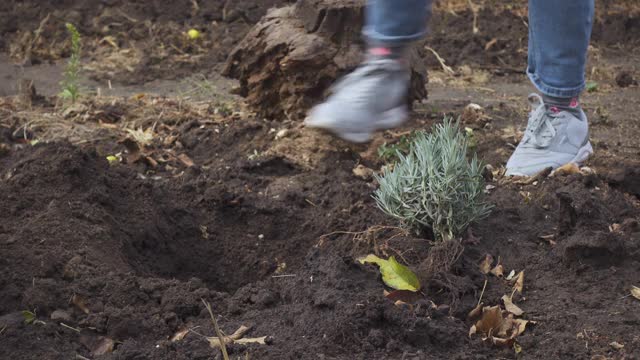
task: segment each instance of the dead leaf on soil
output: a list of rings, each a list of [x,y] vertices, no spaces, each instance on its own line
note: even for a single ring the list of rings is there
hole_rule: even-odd
[[[483,335],[483,341],[489,341],[493,344],[499,346],[512,346],[515,342],[515,338],[520,335],[525,331],[527,324],[535,322],[515,318],[513,313],[509,313],[502,310],[499,305],[496,306],[482,308],[482,317],[470,328],[469,337],[477,333]]]
[[[555,234],[551,234],[547,235],[540,235],[539,238],[548,242],[550,245],[554,246],[558,243],[553,239],[555,238]]]
[[[95,347],[92,351],[92,355],[97,356],[106,355],[104,354],[110,353],[113,351],[115,343],[112,339],[106,337],[102,337],[100,341],[97,343]]]
[[[630,290],[631,295],[635,298],[639,300],[640,300],[640,288],[635,286],[632,286]]]
[[[624,347],[624,345],[615,341],[613,343],[612,341],[609,345],[616,350],[622,350]]]
[[[409,290],[396,290],[389,292],[385,290],[384,294],[386,298],[394,302],[401,301],[405,303],[413,303],[417,301],[420,297],[417,293]]]
[[[481,333],[485,335],[489,335],[493,333],[497,333],[501,327],[504,320],[502,316],[502,311],[498,305],[491,307],[484,307],[482,310],[482,317],[477,322],[474,327],[475,327],[476,331]]]
[[[373,178],[374,172],[373,170],[361,164],[358,164],[352,171],[355,176],[364,180],[369,180],[369,179]]]
[[[485,258],[482,261],[479,266],[480,272],[484,274],[489,274],[492,268],[493,258],[490,254],[486,254]]]
[[[514,290],[518,291],[521,295],[523,291],[524,281],[524,270],[517,274],[516,280],[514,286]]]
[[[177,156],[177,157],[185,166],[190,167],[194,166],[195,164],[191,158],[187,155],[183,153]]]
[[[552,173],[550,176],[566,176],[576,174],[580,174],[580,170],[576,163],[568,163],[558,168],[554,171]]]
[[[86,300],[82,297],[76,294],[74,294],[71,299],[71,302],[80,310],[86,314],[89,314],[90,311],[86,305]]]
[[[179,341],[183,339],[189,332],[189,330],[188,328],[184,328],[184,329],[179,330],[171,337],[170,341],[173,342]]]
[[[513,315],[518,316],[523,315],[524,311],[514,304],[509,296],[505,295],[501,298],[505,306],[506,311],[513,314]]]
[[[492,46],[496,44],[498,40],[497,38],[492,38],[490,41],[485,44],[485,51],[486,51],[490,50]]]
[[[481,301],[474,309],[472,309],[468,314],[467,319],[470,320],[474,320],[478,318],[482,314],[483,304]]]
[[[516,275],[515,270],[511,270],[511,272],[509,274],[506,279],[507,281],[511,281],[514,277]]]
[[[504,272],[503,265],[499,264],[491,270],[491,274],[499,278],[501,278],[504,276]]]
[[[372,263],[378,265],[381,273],[383,282],[388,286],[394,289],[401,290],[407,290],[417,292],[421,287],[420,283],[416,275],[407,267],[397,262],[392,255],[387,261],[375,255],[371,254],[363,258],[357,259],[361,264],[368,263]]]

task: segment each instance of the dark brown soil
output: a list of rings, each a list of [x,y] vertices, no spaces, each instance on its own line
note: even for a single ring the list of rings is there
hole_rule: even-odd
[[[95,150],[59,143],[15,149],[0,160],[0,212],[0,248],[3,255],[0,287],[1,341],[8,357],[19,359],[88,357],[101,335],[117,340],[114,353],[100,358],[207,359],[215,353],[194,332],[178,343],[167,340],[182,327],[200,326],[196,332],[213,335],[201,298],[211,302],[225,332],[231,332],[241,325],[253,325],[251,336],[271,336],[270,345],[231,348],[232,354],[264,359],[310,359],[320,357],[340,359],[421,359],[510,357],[514,350],[497,350],[482,345],[480,339],[468,339],[466,314],[475,304],[484,280],[476,265],[486,252],[500,257],[506,269],[526,269],[525,296],[521,301],[528,318],[539,323],[519,339],[529,358],[583,358],[611,352],[610,341],[626,343],[624,353],[638,355],[636,300],[625,295],[629,285],[635,283],[640,266],[637,198],[610,187],[599,176],[583,177],[577,175],[546,180],[536,186],[499,185],[489,197],[497,207],[490,218],[473,229],[481,244],[467,247],[463,258],[448,275],[425,282],[426,297],[411,310],[398,307],[382,296],[382,285],[374,271],[355,264],[354,257],[374,250],[371,244],[355,241],[351,234],[322,235],[336,231],[360,231],[375,225],[391,225],[372,202],[370,184],[354,177],[350,171],[359,161],[358,149],[329,151],[312,171],[283,158],[266,156],[247,160],[250,147],[271,142],[271,124],[248,119],[216,132],[195,123],[184,127],[180,140],[197,165],[178,175],[143,176],[127,165],[110,165]],[[415,266],[429,253],[424,239],[401,237],[386,245]],[[491,277],[484,296],[485,303],[497,303],[510,286]],[[20,310],[32,309],[45,324],[24,324]],[[65,324],[82,330],[80,335],[49,318],[55,310],[66,312]],[[87,314],[69,300],[75,295],[86,301]],[[555,233],[555,247],[538,237]],[[626,224],[621,231],[610,232],[610,224]],[[576,338],[575,329],[585,329],[587,338]],[[374,241],[384,242],[384,232],[373,236]],[[438,311],[430,304],[451,304]],[[531,193],[527,202],[520,193]]]
[[[0,50],[8,51],[16,62],[28,65],[57,60],[69,56],[70,45],[64,24],[69,21],[77,26],[83,38],[83,50],[88,61],[99,63],[88,72],[93,79],[128,84],[138,84],[157,79],[178,79],[190,75],[196,70],[209,70],[217,64],[224,61],[229,51],[264,14],[271,7],[286,4],[289,0],[268,0],[235,2],[222,0],[208,1],[194,1],[186,0],[170,1],[72,0],[44,2],[40,1],[11,1],[0,3]],[[191,42],[185,34],[192,27],[203,33],[200,39]]]

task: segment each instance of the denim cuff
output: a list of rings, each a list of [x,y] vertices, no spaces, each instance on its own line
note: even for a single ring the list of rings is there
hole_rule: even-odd
[[[384,35],[375,31],[372,26],[367,26],[363,28],[363,34],[367,40],[377,43],[387,44],[392,45],[402,45],[407,44],[420,39],[424,37],[426,33],[426,30],[415,34],[399,36],[390,36]]]
[[[584,81],[579,85],[575,87],[567,88],[560,88],[548,85],[535,73],[531,72],[529,68],[527,68],[527,74],[530,80],[537,89],[544,95],[562,98],[571,98],[579,96],[582,93],[586,86],[586,84]]]

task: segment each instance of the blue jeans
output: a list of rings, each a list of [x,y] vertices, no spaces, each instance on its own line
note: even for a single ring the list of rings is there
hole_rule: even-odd
[[[545,95],[559,97],[574,97],[579,95],[585,87],[585,72],[587,53],[594,16],[594,0],[529,0],[529,37],[527,74],[536,88]],[[373,42],[392,45],[406,43],[420,38],[426,33],[426,26],[431,10],[431,0],[370,0],[367,9],[367,19],[363,34]]]

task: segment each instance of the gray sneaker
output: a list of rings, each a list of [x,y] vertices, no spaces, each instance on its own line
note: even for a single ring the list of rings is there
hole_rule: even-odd
[[[323,103],[313,108],[305,121],[306,126],[325,129],[348,141],[359,143],[369,141],[372,135],[376,130],[392,128],[399,126],[408,118],[408,110],[407,101],[410,73],[403,61],[391,59],[369,59],[353,72],[341,80],[332,87],[332,95]]]
[[[541,97],[537,94],[531,94],[529,98],[532,108],[525,133],[523,138],[507,163],[506,175],[527,176],[532,176],[548,167],[555,169],[568,163],[574,163],[579,164],[583,162],[594,152],[589,140],[589,134],[587,118],[583,111],[579,109],[579,118],[567,111],[552,111],[547,109]]]

